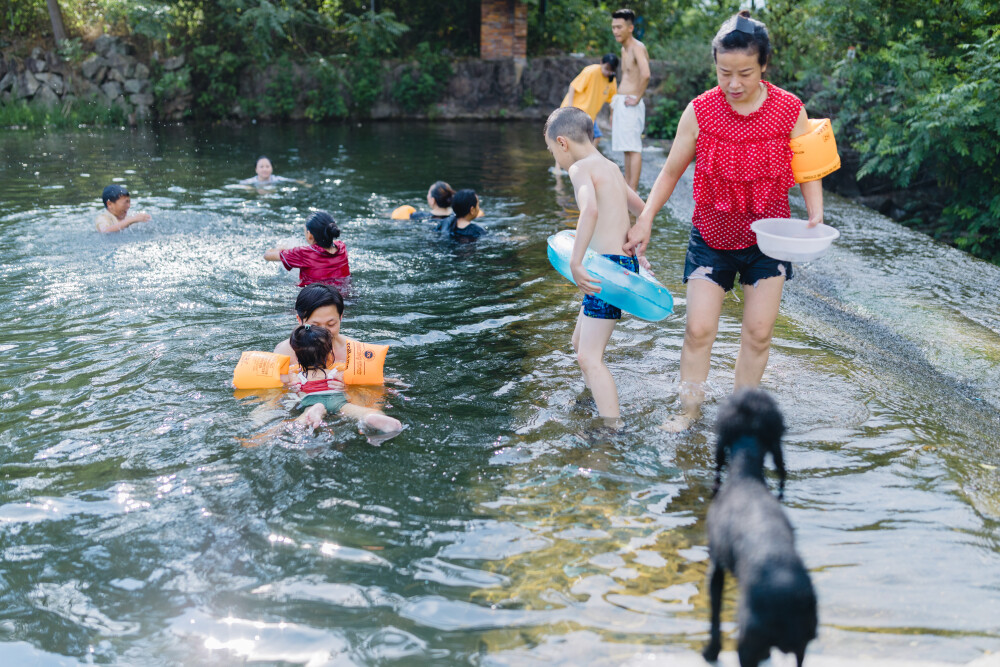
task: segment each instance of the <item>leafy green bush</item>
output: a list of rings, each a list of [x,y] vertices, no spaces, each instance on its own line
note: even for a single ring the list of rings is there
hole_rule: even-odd
[[[347,118],[348,111],[343,92],[346,82],[340,71],[324,58],[318,58],[311,63],[310,71],[316,80],[315,86],[309,88],[306,92],[306,107],[304,111],[305,117],[312,121],[318,121]]]
[[[191,70],[190,66],[185,66],[181,68],[173,71],[161,71],[154,81],[153,88],[156,98],[160,100],[169,99],[191,89]]]
[[[198,91],[194,101],[197,115],[218,118],[226,117],[237,100],[239,72],[244,62],[242,58],[233,53],[221,50],[216,44],[196,47],[191,51],[190,64],[193,89]]]
[[[390,11],[375,13],[370,11],[360,16],[349,15],[345,17],[344,31],[353,43],[353,50],[347,71],[348,81],[350,86],[352,111],[357,115],[368,116],[382,91],[384,71],[381,59],[389,55],[394,51],[397,38],[408,30],[408,26],[395,20],[395,14]]]
[[[46,127],[63,128],[85,126],[120,126],[127,123],[127,115],[123,109],[116,105],[107,106],[99,102],[81,100],[77,100],[51,108],[30,104],[23,100],[0,105],[0,127]]]
[[[291,61],[285,56],[281,56],[271,74],[271,78],[266,87],[259,111],[275,119],[288,119],[296,108],[299,88],[299,81]]]
[[[665,139],[673,139],[675,134],[678,122],[687,104],[687,100],[683,101],[671,95],[666,95],[659,98],[648,118],[646,124],[646,135],[652,138]]]
[[[428,42],[421,42],[416,49],[416,64],[406,71],[394,85],[392,93],[394,99],[406,110],[412,113],[423,109],[439,99],[453,72],[450,58],[442,53],[432,50]]]
[[[898,104],[891,115],[866,117],[859,146],[865,158],[859,172],[859,178],[871,174],[883,176],[904,187],[930,178],[948,193],[938,220],[931,223],[919,219],[919,226],[939,238],[987,259],[1000,263],[1000,140],[996,131],[1000,124],[1000,85],[997,81],[997,64],[1000,60],[1000,28],[980,31],[981,43],[962,45],[962,55],[952,62],[929,59],[924,49],[916,49],[913,42],[892,44],[877,55],[899,85],[891,92],[882,92]],[[866,78],[863,70],[850,73]]]

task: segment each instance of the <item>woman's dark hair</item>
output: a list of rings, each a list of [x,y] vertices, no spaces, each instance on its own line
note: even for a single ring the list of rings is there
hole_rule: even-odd
[[[603,56],[601,60],[601,64],[610,64],[612,71],[617,71],[620,63],[619,57],[612,53],[608,53]]]
[[[290,337],[290,344],[303,371],[318,370],[325,370],[333,349],[333,336],[325,327],[307,325],[299,325],[292,333]]]
[[[475,191],[471,189],[464,189],[456,192],[452,201],[452,208],[456,218],[464,218],[468,216],[474,206],[478,205],[478,197]]]
[[[258,157],[256,162],[259,162],[260,160],[267,159],[270,163],[270,159],[267,156],[263,155],[262,155]]]
[[[317,211],[306,222],[306,228],[312,235],[317,245],[326,248],[330,248],[333,244],[335,239],[339,238],[340,234],[340,230],[335,221],[330,214],[324,211]]]
[[[443,181],[437,181],[431,186],[430,191],[431,196],[439,207],[443,208],[447,208],[451,207],[455,191],[449,184]]]
[[[296,299],[295,306],[296,315],[304,322],[309,319],[313,312],[319,308],[326,306],[335,306],[339,314],[343,316],[344,308],[344,301],[342,296],[336,288],[330,285],[321,283],[313,283],[301,289]]]
[[[757,54],[758,63],[763,66],[768,63],[771,53],[771,48],[768,31],[764,23],[750,18],[750,10],[743,10],[723,23],[712,42],[713,54],[713,60],[717,58],[717,53],[739,50],[744,50]]]

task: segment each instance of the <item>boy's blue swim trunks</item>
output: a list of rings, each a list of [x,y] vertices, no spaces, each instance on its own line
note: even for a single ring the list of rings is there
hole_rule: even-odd
[[[622,315],[621,309],[611,305],[602,300],[596,295],[584,295],[583,304],[584,315],[598,319],[611,319],[616,320],[621,319]],[[601,255],[636,273],[640,272],[637,258],[633,256],[610,254]]]

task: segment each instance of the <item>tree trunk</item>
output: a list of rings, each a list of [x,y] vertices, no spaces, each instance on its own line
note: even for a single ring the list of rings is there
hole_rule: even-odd
[[[53,34],[57,45],[68,38],[65,29],[60,8],[57,0],[46,0],[53,29]]]

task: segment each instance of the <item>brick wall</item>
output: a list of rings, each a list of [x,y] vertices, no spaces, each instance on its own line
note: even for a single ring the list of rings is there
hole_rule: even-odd
[[[480,58],[487,60],[514,59],[522,61],[526,59],[527,47],[527,9],[523,0],[481,0],[481,21]]]

